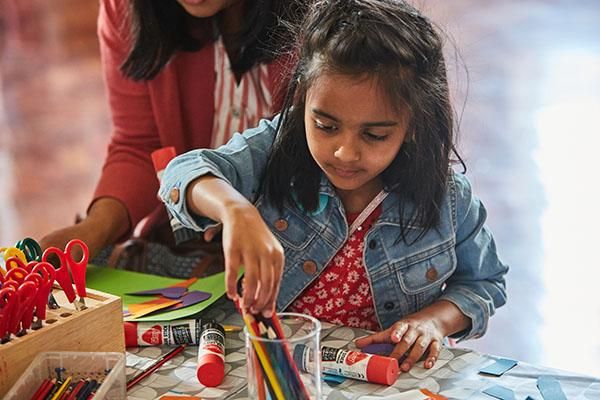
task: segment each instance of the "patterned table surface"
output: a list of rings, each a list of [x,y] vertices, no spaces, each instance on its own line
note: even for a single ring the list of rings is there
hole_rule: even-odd
[[[425,388],[451,399],[484,399],[489,400],[494,399],[482,392],[493,385],[501,385],[514,391],[516,399],[524,399],[528,396],[537,400],[543,400],[535,383],[539,376],[552,376],[559,380],[567,399],[600,399],[600,379],[573,373],[541,367],[521,362],[501,377],[495,377],[479,374],[479,369],[494,362],[496,357],[465,349],[453,348],[444,348],[434,368],[430,370],[423,369],[421,362],[409,372],[401,374],[395,384],[390,387],[349,379],[333,387],[323,382],[323,398],[372,400],[379,399],[394,399],[394,395],[411,389]],[[221,385],[215,388],[207,388],[200,384],[196,377],[197,346],[190,346],[128,392],[128,400],[160,399],[163,395],[180,395],[197,396],[203,399],[247,399],[246,386],[246,357],[243,332],[226,335],[226,357],[225,378]],[[322,323],[321,345],[339,348],[353,348],[352,340],[365,334],[363,330]],[[128,378],[166,352],[170,348],[146,347],[128,349],[126,361]],[[242,325],[241,319],[229,301],[220,301],[204,313],[203,317],[219,321],[224,324]]]

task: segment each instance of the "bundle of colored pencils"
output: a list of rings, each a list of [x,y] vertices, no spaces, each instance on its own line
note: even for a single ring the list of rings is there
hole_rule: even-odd
[[[284,400],[296,399],[301,400],[309,400],[309,394],[301,379],[300,374],[292,357],[279,320],[275,313],[272,318],[266,318],[261,315],[253,315],[243,308],[236,302],[236,307],[242,316],[248,331],[252,336],[269,340],[251,340],[254,352],[257,357],[249,359],[247,363],[253,363],[256,376],[257,395],[259,400],[273,399]]]

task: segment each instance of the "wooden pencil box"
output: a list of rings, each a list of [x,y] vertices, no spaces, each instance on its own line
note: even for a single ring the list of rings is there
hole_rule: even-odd
[[[116,352],[125,353],[122,303],[121,298],[113,295],[87,288],[86,309],[78,311],[69,303],[61,290],[52,290],[60,308],[47,311],[46,321],[39,330],[29,330],[26,335],[19,337],[12,336],[10,341],[0,345],[0,399],[4,396],[28,366],[38,353],[48,351],[65,351]]]

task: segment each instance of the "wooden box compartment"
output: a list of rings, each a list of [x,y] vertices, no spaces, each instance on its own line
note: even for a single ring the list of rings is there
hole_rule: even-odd
[[[53,293],[60,308],[47,311],[46,321],[39,330],[29,330],[26,335],[19,337],[12,336],[11,340],[0,345],[0,399],[4,396],[38,354],[42,352],[55,351],[98,352],[114,352],[125,353],[122,303],[120,297],[87,288],[86,309],[78,311],[66,299],[63,292],[55,289]]]

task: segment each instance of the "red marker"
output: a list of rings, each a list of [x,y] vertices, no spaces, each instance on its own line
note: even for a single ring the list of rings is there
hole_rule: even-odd
[[[328,374],[335,375],[386,385],[392,385],[397,380],[399,373],[398,361],[393,358],[382,356],[369,354],[358,351],[352,351],[323,346],[321,349],[321,360],[322,372]],[[300,369],[306,372],[310,372],[310,368],[313,357],[311,349],[304,345],[300,344],[295,347],[293,356],[294,360]]]
[[[204,324],[199,344],[198,355],[197,376],[200,383],[205,386],[210,387],[218,386],[224,380],[224,348],[225,332],[223,327],[214,321]]]

